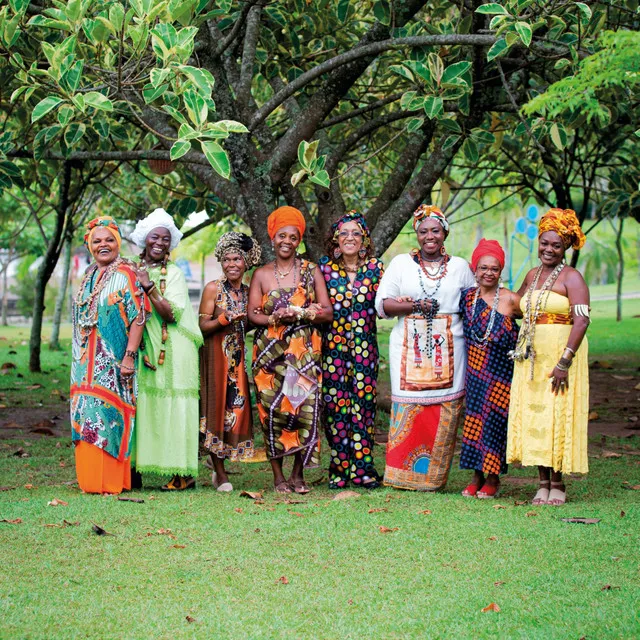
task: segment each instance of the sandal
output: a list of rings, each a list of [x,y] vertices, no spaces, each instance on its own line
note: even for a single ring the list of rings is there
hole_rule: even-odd
[[[464,497],[476,497],[479,490],[480,490],[481,486],[473,483],[470,483],[460,494]]]
[[[477,493],[476,497],[479,499],[492,499],[497,497],[499,493],[500,488],[500,484],[494,485],[488,485],[486,482],[481,489]]]
[[[363,489],[372,490],[379,488],[381,485],[380,481],[375,478],[371,477],[359,484]]]
[[[195,489],[196,485],[196,480],[190,476],[184,477],[175,475],[172,480],[165,485],[161,487],[161,491],[182,491],[190,489]]]
[[[217,475],[215,471],[211,475],[212,482],[212,486],[219,492],[227,493],[233,491],[233,487],[231,483],[227,482],[218,485],[217,479]]]
[[[289,482],[293,485],[293,489],[295,493],[300,495],[304,495],[310,492],[310,489],[304,480],[291,481]]]
[[[548,504],[549,494],[550,496],[550,491],[548,487],[550,485],[550,481],[540,481],[538,490],[531,502],[532,506],[539,506]],[[548,485],[546,487],[542,485]]]
[[[553,506],[561,506],[565,504],[566,500],[566,488],[563,489],[557,488],[565,486],[563,482],[551,482],[551,488],[548,499],[546,504]]]
[[[276,493],[283,494],[290,494],[292,493],[292,489],[288,482],[284,480],[274,486],[274,490]]]

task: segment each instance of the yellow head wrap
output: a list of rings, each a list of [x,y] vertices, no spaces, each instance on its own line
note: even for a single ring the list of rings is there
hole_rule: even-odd
[[[101,227],[107,228],[112,233],[116,240],[118,246],[118,250],[120,251],[122,240],[120,230],[114,218],[110,216],[100,216],[90,221],[87,225],[87,232],[85,233],[84,240],[85,244],[92,255],[91,244],[92,238],[96,230]]]
[[[561,237],[565,250],[571,247],[577,251],[585,244],[586,236],[582,231],[577,217],[575,211],[568,209],[552,208],[541,219],[539,225],[539,237],[544,233],[548,231],[554,231]]]

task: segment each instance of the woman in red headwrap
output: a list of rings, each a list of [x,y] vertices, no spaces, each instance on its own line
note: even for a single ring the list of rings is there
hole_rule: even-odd
[[[305,230],[305,221],[301,212],[292,207],[281,207],[270,214],[267,223],[268,232],[273,244],[275,259],[255,271],[250,286],[248,308],[249,319],[257,328],[254,340],[253,364],[252,368],[258,403],[258,410],[263,429],[267,455],[273,469],[275,490],[280,493],[307,493],[309,489],[304,480],[303,473],[304,466],[317,466],[319,462],[318,420],[320,415],[322,375],[321,362],[321,338],[316,325],[330,321],[333,316],[323,276],[314,264],[297,256],[297,250]],[[294,455],[294,465],[288,481],[283,474],[283,457]]]
[[[539,227],[539,266],[528,273],[518,293],[522,296],[520,305],[524,315],[516,347],[512,356],[515,361],[508,426],[507,462],[521,462],[523,466],[538,465],[539,488],[532,502],[536,506],[545,504],[557,506],[565,503],[566,493],[562,473],[584,473],[588,472],[587,437],[589,402],[588,346],[585,336],[589,321],[589,290],[581,274],[565,263],[565,253],[569,248],[580,249],[586,240],[574,210],[551,209],[541,219]]]
[[[482,239],[474,251],[471,260],[471,269],[475,275],[477,285],[461,292],[460,309],[467,348],[466,386],[466,413],[463,427],[460,468],[474,470],[473,479],[461,494],[466,497],[495,498],[499,488],[499,474],[507,472],[505,459],[509,402],[513,363],[507,354],[516,346],[517,328],[513,318],[519,315],[519,296],[501,286],[500,276],[505,264],[505,254],[498,241]]]

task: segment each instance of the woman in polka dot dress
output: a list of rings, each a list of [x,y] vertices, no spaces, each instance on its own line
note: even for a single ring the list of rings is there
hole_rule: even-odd
[[[344,488],[349,483],[371,489],[380,486],[380,478],[373,463],[374,426],[376,411],[376,386],[379,358],[374,301],[383,270],[382,262],[374,256],[369,230],[362,215],[353,211],[344,215],[333,224],[327,243],[328,254],[318,262],[324,276],[333,310],[333,320],[323,337],[323,390],[325,431],[331,450],[329,474],[329,487],[333,489]]]

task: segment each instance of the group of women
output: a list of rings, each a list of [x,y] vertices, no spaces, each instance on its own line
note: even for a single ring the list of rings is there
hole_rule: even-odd
[[[303,470],[319,464],[321,424],[330,447],[329,488],[340,489],[350,484],[371,490],[381,485],[424,491],[443,489],[451,467],[458,428],[463,423],[461,467],[474,471],[464,497],[494,498],[509,461],[538,466],[540,482],[533,504],[563,504],[566,497],[562,473],[587,471],[588,367],[585,334],[589,320],[589,292],[579,272],[564,263],[567,248],[580,248],[585,239],[573,210],[551,209],[540,222],[539,266],[528,273],[517,294],[502,287],[500,277],[506,256],[497,241],[481,240],[470,263],[446,252],[449,223],[439,208],[422,204],[412,215],[418,248],[394,258],[385,272],[375,252],[365,219],[355,211],[344,215],[331,226],[325,255],[316,265],[297,254],[307,226],[300,210],[284,206],[271,213],[267,223],[275,260],[255,269],[249,286],[242,281],[246,271],[260,264],[260,247],[251,237],[234,231],[223,235],[215,250],[224,275],[205,287],[197,318],[191,306],[183,273],[167,258],[182,236],[167,213],[158,209],[138,224],[130,239],[143,249],[137,265],[119,257],[121,237],[115,220],[104,216],[90,222],[85,241],[96,262],[88,269],[75,300],[71,413],[79,486],[86,492],[118,493],[149,472],[171,477],[164,490],[184,490],[196,485],[199,422],[203,445],[211,457],[213,487],[222,493],[234,490],[223,462],[254,457],[251,392],[245,362],[246,332],[255,327],[251,368],[266,451],[278,493],[308,493]],[[397,318],[389,340],[392,406],[384,478],[377,473],[373,458],[378,360],[376,317]],[[287,478],[283,464],[287,457],[294,458]],[[523,317],[519,331],[514,318]]]

